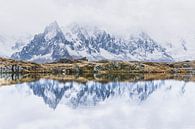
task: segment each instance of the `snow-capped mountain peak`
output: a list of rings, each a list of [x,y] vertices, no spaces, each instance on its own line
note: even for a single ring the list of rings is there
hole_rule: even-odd
[[[51,40],[53,38],[57,35],[58,32],[61,32],[61,30],[57,22],[55,21],[53,22],[46,27],[44,31],[45,39],[47,41]]]
[[[166,49],[161,46],[148,35],[145,33],[141,33],[136,36],[132,36],[128,40],[121,37],[115,35],[102,29],[98,29],[97,27],[83,26],[77,24],[70,26],[62,31],[57,22],[54,22],[45,28],[44,32],[34,36],[33,40],[19,52],[12,55],[12,58],[23,60],[27,60],[39,62],[45,62],[51,61],[58,60],[62,58],[66,58],[68,59],[86,57],[90,60],[100,60],[104,59],[113,60],[123,60],[130,61],[128,60],[147,61],[173,61],[172,57],[166,53]]]

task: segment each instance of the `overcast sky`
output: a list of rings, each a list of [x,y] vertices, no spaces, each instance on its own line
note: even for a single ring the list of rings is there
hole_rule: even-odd
[[[112,28],[114,30],[126,31],[127,30],[134,30],[138,29],[143,30],[161,37],[166,37],[176,35],[182,35],[195,34],[195,18],[194,14],[195,10],[195,0],[0,0],[0,33],[12,34],[33,33],[31,34],[37,33],[43,31],[44,27],[51,22],[55,20],[61,25],[59,26],[65,26],[73,22],[82,22],[90,24],[95,24],[102,25],[108,28]]]

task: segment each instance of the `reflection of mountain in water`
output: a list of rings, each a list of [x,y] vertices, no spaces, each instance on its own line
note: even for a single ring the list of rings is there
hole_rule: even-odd
[[[164,81],[157,81],[137,82],[133,83],[127,82],[117,82],[103,83],[95,82],[91,81],[86,83],[68,82],[64,82],[64,83],[56,81],[50,80],[39,80],[41,81],[33,82],[28,84],[31,89],[32,89],[34,94],[43,98],[45,103],[49,105],[49,107],[55,109],[59,103],[59,102],[67,104],[72,106],[75,108],[79,106],[94,106],[98,103],[104,101],[113,97],[127,97],[131,99],[135,99],[139,102],[141,102],[147,99],[149,95],[153,93],[153,92],[164,84]]]

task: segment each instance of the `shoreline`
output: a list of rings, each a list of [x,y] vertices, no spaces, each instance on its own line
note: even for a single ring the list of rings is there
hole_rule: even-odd
[[[49,80],[53,80],[61,82],[69,82],[73,81],[81,83],[85,83],[89,81],[93,81],[101,83],[118,82],[131,82],[144,81],[163,80],[170,80],[187,81],[191,81],[195,82],[195,73],[194,75],[190,74],[176,74],[156,73],[148,73],[140,74],[142,73],[130,74],[92,74],[74,75],[70,75],[46,73],[37,73],[21,74],[17,74],[3,73],[5,74],[0,74],[0,86],[1,86],[24,83],[33,82],[37,81],[41,79]]]

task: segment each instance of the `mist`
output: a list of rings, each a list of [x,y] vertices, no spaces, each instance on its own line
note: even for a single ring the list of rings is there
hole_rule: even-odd
[[[169,40],[179,38],[188,38],[193,39],[195,36],[195,17],[193,17],[193,12],[195,12],[195,1],[191,0],[135,0],[70,0],[4,0],[0,0],[0,33],[11,35],[18,35],[22,34],[27,33],[35,34],[43,31],[44,27],[50,23],[56,20],[60,26],[66,26],[72,23],[83,23],[92,25],[100,26],[112,31],[122,33],[129,33],[137,31],[144,31],[148,33],[154,37],[158,40]]]

